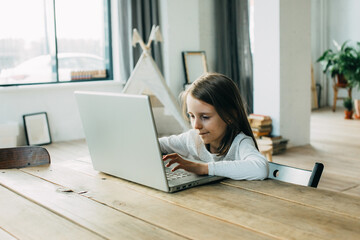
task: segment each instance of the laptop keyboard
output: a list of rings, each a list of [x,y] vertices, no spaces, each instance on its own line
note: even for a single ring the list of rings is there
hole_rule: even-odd
[[[166,174],[166,176],[168,180],[173,180],[178,179],[192,175],[191,174],[191,173],[184,171],[180,171],[178,170],[174,172],[167,171]]]

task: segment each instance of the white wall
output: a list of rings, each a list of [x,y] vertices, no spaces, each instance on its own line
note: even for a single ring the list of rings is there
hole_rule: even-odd
[[[290,139],[289,146],[296,146],[310,143],[310,125],[311,103],[311,24],[310,20],[311,16],[311,0],[281,0],[280,4],[280,93],[281,91],[280,100],[281,117],[280,119],[280,133]]]
[[[199,0],[174,0],[170,1],[164,0],[160,0],[161,16],[161,27],[164,39],[163,47],[164,65],[164,76],[170,88],[175,96],[177,96],[183,88],[185,81],[185,77],[183,69],[182,57],[181,52],[184,51],[194,51],[199,50],[200,46],[199,23]]]
[[[328,35],[329,46],[333,47],[332,40],[336,40],[340,44],[347,40],[360,41],[360,34],[359,27],[360,17],[359,13],[360,7],[360,1],[356,0],[328,0]]]
[[[327,10],[326,12],[328,1],[326,0],[319,0],[317,1],[311,1],[311,42],[312,64],[314,71],[314,78],[315,82],[321,85],[320,98],[320,107],[327,106],[328,104],[328,86],[327,82],[326,75],[322,73],[322,68],[321,64],[316,62],[316,61],[328,47],[328,28],[323,26],[328,23],[327,16]]]
[[[254,38],[255,42],[254,65],[254,112],[269,115],[273,118],[273,134],[282,136],[289,139],[289,147],[308,144],[310,141],[310,89],[311,77],[310,73],[311,59],[310,22],[310,0],[301,1],[293,0],[256,0],[254,12],[255,30]]]
[[[273,123],[273,134],[278,135],[280,132],[280,12],[279,1],[256,0],[258,1],[254,1],[254,43],[255,51],[253,56],[254,86],[254,112],[271,116]]]
[[[199,16],[200,20],[199,25],[200,45],[199,50],[204,50],[206,53],[208,69],[209,72],[214,72],[216,55],[215,43],[216,39],[215,28],[215,22],[214,13],[216,10],[214,6],[214,0],[199,0]]]
[[[18,124],[20,133],[17,140],[18,145],[26,145],[22,115],[39,112],[47,112],[49,123],[51,136],[53,141],[64,141],[74,139],[79,139],[84,138],[81,122],[73,92],[77,90],[102,91],[110,91],[121,92],[122,85],[119,82],[109,81],[105,83],[85,83],[63,84],[40,86],[30,86],[22,87],[0,88],[0,124],[11,122]]]
[[[183,68],[181,51],[194,51],[205,50],[207,57],[209,70],[213,70],[215,58],[215,40],[213,12],[214,10],[214,0],[160,0],[161,18],[161,29],[165,40],[163,44],[164,73],[164,77],[173,93],[177,97],[182,90],[185,82],[185,76]]]

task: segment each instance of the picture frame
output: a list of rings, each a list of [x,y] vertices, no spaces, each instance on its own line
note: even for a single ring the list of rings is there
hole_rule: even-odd
[[[185,76],[186,82],[185,80],[185,85],[191,84],[192,83],[200,76],[208,72],[206,56],[205,51],[183,51],[182,54],[183,60],[183,64]]]
[[[28,114],[23,115],[24,128],[27,144],[31,146],[36,146],[49,144],[52,142],[50,132],[47,114],[46,112],[40,112],[36,113]]]

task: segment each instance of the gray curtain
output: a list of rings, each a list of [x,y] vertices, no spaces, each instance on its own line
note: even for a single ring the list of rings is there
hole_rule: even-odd
[[[217,54],[215,70],[218,72],[226,75],[233,79],[239,87],[241,95],[247,106],[248,113],[253,113],[253,72],[252,57],[250,47],[249,20],[249,15],[248,0],[215,0],[215,8],[216,30],[217,38],[216,42]]]
[[[159,7],[158,0],[119,0],[119,18],[120,40],[120,67],[121,77],[126,80],[128,79],[142,52],[142,48],[138,45],[134,48],[131,43],[132,39],[132,31],[135,27],[146,44],[147,42],[153,25],[159,25]],[[160,70],[163,71],[161,49],[159,43],[153,42],[151,46],[151,53]]]

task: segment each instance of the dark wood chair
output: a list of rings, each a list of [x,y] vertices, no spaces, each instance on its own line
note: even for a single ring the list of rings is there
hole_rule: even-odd
[[[20,168],[27,167],[37,166],[46,164],[50,164],[50,156],[48,152],[45,148],[37,146],[22,146],[24,147],[4,148],[0,149],[0,169]]]
[[[268,178],[291,183],[306,186],[317,188],[321,176],[324,168],[324,164],[316,162],[312,171],[293,167],[272,162],[269,162],[269,174]]]

